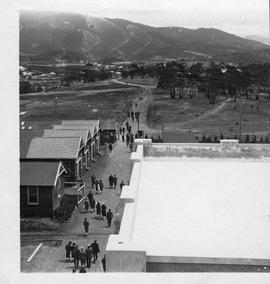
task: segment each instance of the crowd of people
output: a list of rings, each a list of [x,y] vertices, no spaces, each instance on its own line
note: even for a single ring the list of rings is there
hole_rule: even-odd
[[[66,244],[65,248],[66,256],[66,261],[69,262],[73,262],[74,264],[73,272],[76,272],[80,265],[80,270],[78,272],[83,273],[87,272],[85,268],[91,268],[91,263],[95,264],[98,258],[100,251],[99,245],[95,239],[94,241],[91,245],[90,243],[85,249],[82,245],[79,249],[79,245],[70,241]],[[105,270],[105,264],[103,259],[102,262],[104,270]]]

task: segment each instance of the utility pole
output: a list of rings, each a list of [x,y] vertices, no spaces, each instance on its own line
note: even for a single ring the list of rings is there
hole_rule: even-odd
[[[57,107],[58,97],[56,95],[55,100],[55,113],[57,113]]]
[[[239,141],[241,144],[242,138],[242,102],[240,99],[239,108],[240,115],[239,124]]]

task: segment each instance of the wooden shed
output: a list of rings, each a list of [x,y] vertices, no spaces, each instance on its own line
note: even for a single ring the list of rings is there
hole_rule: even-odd
[[[66,174],[66,170],[61,162],[53,161],[50,162],[46,161],[20,161],[20,213],[21,217],[31,217],[35,216],[44,217],[53,217],[53,213],[56,207],[58,207],[61,199],[64,194],[64,181],[65,183],[64,175]]]

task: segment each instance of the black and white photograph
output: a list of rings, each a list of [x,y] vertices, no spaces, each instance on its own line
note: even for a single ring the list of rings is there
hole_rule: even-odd
[[[5,228],[11,227],[12,234],[1,241],[5,245],[3,261],[9,262],[8,246],[16,245],[9,256],[16,262],[19,277],[43,276],[60,274],[69,275],[69,281],[83,277],[71,274],[88,273],[82,278],[93,283],[105,283],[105,279],[122,283],[130,275],[153,276],[148,281],[155,283],[160,274],[163,283],[209,283],[234,283],[227,276],[235,277],[236,283],[245,280],[249,283],[263,283],[270,271],[270,0],[174,0],[170,1],[140,0],[79,0],[21,1],[3,1],[0,5],[3,14],[8,5],[12,16],[3,18],[0,23],[5,29],[1,34],[2,66],[0,76],[4,87],[1,97],[1,130],[3,139],[1,146],[3,185],[1,234],[5,235]],[[121,277],[118,282],[112,277]]]

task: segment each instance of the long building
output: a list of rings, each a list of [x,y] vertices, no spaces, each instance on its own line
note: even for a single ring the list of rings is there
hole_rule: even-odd
[[[221,141],[221,144],[152,144],[151,140],[136,140],[137,148],[131,157],[134,163],[130,184],[122,189],[121,200],[124,210],[119,234],[110,235],[106,250],[107,272],[179,272],[183,271],[198,272],[253,271],[270,269],[270,192],[269,188],[270,180],[270,145],[250,144],[238,144],[238,141]]]

